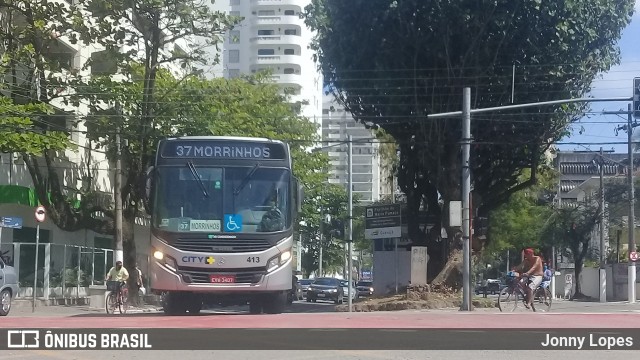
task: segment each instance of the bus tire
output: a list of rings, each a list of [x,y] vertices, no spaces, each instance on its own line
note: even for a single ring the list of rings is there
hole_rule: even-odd
[[[257,296],[256,296],[249,301],[249,310],[250,314],[261,314],[263,310],[263,302],[261,297]]]
[[[194,294],[191,294],[188,298],[187,306],[187,310],[191,315],[195,315],[200,313],[203,305],[202,297],[198,295]]]
[[[182,294],[175,292],[166,292],[163,297],[163,310],[166,315],[181,315],[186,313],[187,309],[185,296],[181,296]]]
[[[287,302],[287,291],[268,295],[265,298],[264,305],[263,303],[264,312],[268,314],[279,314],[284,312]]]

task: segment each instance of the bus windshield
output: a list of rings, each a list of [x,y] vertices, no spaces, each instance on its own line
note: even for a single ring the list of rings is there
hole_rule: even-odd
[[[195,166],[185,163],[185,167],[167,166],[158,167],[156,175],[153,226],[162,230],[173,232],[244,233],[275,232],[285,230],[291,226],[290,171],[282,168],[271,168],[255,166],[223,168],[219,167]]]

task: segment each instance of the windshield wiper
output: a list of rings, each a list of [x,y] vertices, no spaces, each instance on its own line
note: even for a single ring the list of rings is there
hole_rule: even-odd
[[[197,181],[202,191],[204,196],[208,199],[209,195],[203,182],[196,168],[193,163],[190,160],[187,164],[192,174]]]
[[[256,164],[245,177],[241,183],[234,191],[234,196],[237,196],[247,184],[259,167],[259,164]]]

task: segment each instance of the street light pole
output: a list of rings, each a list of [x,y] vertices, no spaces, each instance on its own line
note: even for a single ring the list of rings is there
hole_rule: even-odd
[[[348,135],[348,166],[349,170],[348,187],[349,226],[348,239],[348,269],[347,273],[348,279],[348,311],[352,313],[352,282],[353,278],[352,273],[353,263],[352,265],[353,257],[353,183],[352,185],[353,177],[353,162],[352,155],[353,151],[352,146],[352,136]]]
[[[606,302],[606,276],[605,259],[605,240],[604,236],[605,216],[605,201],[603,177],[604,175],[604,164],[603,149],[601,146],[600,151],[599,167],[600,183],[600,268],[599,272],[600,278],[599,285],[600,283],[600,302]]]
[[[629,206],[629,215],[628,224],[629,228],[628,241],[628,250],[629,256],[635,249],[635,240],[634,235],[635,227],[634,198],[634,175],[633,177],[634,162],[632,136],[633,131],[632,118],[633,116],[631,103],[628,106],[628,120],[627,124],[628,144],[628,152],[629,162],[628,166]],[[636,303],[636,291],[635,287],[636,279],[636,266],[635,261],[629,259],[628,274],[628,299],[629,303]]]
[[[471,93],[469,87],[465,87],[463,93],[462,128],[462,208],[463,214],[462,218],[463,254],[463,302],[461,310],[466,311],[471,311],[470,274],[470,189],[471,185],[470,176],[470,157],[471,133],[470,129],[471,111]]]

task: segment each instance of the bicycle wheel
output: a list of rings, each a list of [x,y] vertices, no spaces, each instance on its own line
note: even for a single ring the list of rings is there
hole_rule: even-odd
[[[105,306],[107,314],[113,314],[115,313],[115,309],[117,305],[117,301],[114,292],[109,292],[107,295],[105,302]]]
[[[501,312],[515,311],[517,307],[518,298],[517,291],[510,287],[504,287],[500,292],[498,299],[498,306]]]
[[[123,314],[127,312],[128,308],[128,291],[125,289],[123,289],[121,293],[121,300],[119,303],[119,310],[120,314]]]
[[[552,300],[552,294],[549,288],[538,289],[538,297],[539,309],[544,312],[549,312],[551,308]]]

